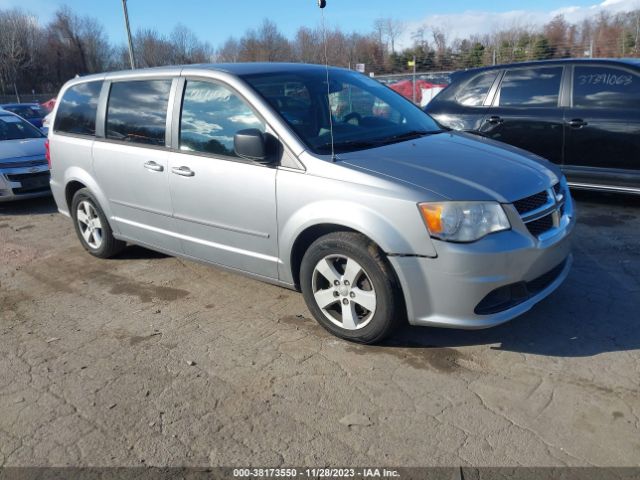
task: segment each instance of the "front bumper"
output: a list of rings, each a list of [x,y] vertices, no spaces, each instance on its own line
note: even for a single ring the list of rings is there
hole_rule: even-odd
[[[390,256],[389,259],[397,274],[403,290],[409,322],[413,325],[468,329],[478,329],[492,327],[508,321],[524,313],[559,287],[567,276],[572,263],[571,246],[571,235],[576,222],[571,202],[563,217],[562,227],[539,238],[532,235],[521,221],[515,209],[506,209],[512,225],[511,230],[490,235],[479,241],[467,244],[451,243],[434,240],[438,258],[430,258],[411,256]],[[513,291],[513,298],[509,301],[508,297]]]
[[[13,168],[4,168],[0,169],[0,202],[22,199],[34,198],[51,195],[51,190],[49,184],[50,178],[48,164],[34,166]]]

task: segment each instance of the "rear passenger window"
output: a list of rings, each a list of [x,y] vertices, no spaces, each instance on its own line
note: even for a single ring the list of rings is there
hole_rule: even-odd
[[[574,71],[573,106],[577,108],[630,108],[635,109],[640,108],[640,77],[628,71],[615,68],[592,66],[576,66]]]
[[[165,80],[151,80],[112,83],[108,104],[106,126],[106,137],[110,139],[157,146],[165,146],[167,112],[172,79]]]
[[[456,96],[458,103],[467,106],[482,106],[494,82],[498,75],[499,71],[496,70],[484,73],[475,77],[464,86]]]
[[[73,134],[94,136],[95,132],[97,107],[103,82],[101,81],[77,84],[71,87],[67,90],[60,101],[57,112],[54,125],[54,131]]]
[[[264,132],[265,126],[248,105],[236,94],[224,86],[213,82],[187,81],[183,102],[180,130],[180,150],[190,152],[197,152],[236,157],[234,146],[234,137],[237,132],[244,129],[258,129]]]
[[[502,81],[499,93],[496,102],[496,106],[533,107],[556,107],[558,103],[563,67],[546,67],[544,68],[520,68],[507,71]]]

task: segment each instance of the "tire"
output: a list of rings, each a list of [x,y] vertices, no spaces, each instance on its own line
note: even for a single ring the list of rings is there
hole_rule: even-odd
[[[71,213],[76,233],[83,247],[91,254],[99,258],[110,258],[121,252],[126,246],[125,242],[115,239],[110,226],[104,213],[94,195],[86,188],[82,188],[74,194],[71,204]]]
[[[350,341],[367,344],[377,343],[389,336],[405,317],[404,305],[396,276],[381,250],[365,236],[354,232],[335,232],[317,239],[307,250],[301,263],[300,276],[301,289],[308,308],[319,323],[332,334]]]

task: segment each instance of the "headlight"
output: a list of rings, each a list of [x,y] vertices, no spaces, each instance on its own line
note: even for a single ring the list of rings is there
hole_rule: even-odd
[[[423,218],[432,237],[447,241],[460,242],[471,242],[479,239],[491,233],[510,229],[510,224],[501,205],[495,202],[439,202],[435,203],[422,203],[418,205]]]

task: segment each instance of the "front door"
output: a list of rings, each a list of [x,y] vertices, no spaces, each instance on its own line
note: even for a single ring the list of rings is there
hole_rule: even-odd
[[[275,279],[278,275],[276,197],[276,168],[262,165],[239,158],[234,151],[233,136],[241,129],[256,128],[265,131],[265,124],[240,96],[226,85],[208,80],[187,79],[184,89],[177,151],[171,154],[169,162],[169,180],[175,220],[182,240],[184,253],[194,258]]]
[[[566,140],[565,155],[565,169],[570,183],[603,186],[612,185],[624,188],[640,188],[640,76],[633,71],[606,65],[576,65],[574,69],[572,106],[566,110],[565,117]]]
[[[563,71],[563,66],[533,67],[507,69],[505,73],[492,105],[486,115],[480,129],[481,133],[490,138],[516,146],[541,156],[557,164],[562,164],[563,144],[563,110],[559,103]]]

